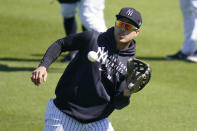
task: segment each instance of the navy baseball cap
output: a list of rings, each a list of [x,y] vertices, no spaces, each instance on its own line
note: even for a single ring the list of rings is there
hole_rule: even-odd
[[[142,19],[141,15],[138,11],[133,8],[122,8],[119,13],[119,14],[116,15],[117,19],[118,19],[123,17],[128,19],[131,21],[131,25],[132,24],[138,28],[140,28],[140,27],[142,23]]]

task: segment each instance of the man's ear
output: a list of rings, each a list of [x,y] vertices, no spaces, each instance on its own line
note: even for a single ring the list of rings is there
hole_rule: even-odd
[[[135,37],[137,37],[139,35],[140,31],[140,29],[136,29],[138,30],[135,30],[136,34]]]

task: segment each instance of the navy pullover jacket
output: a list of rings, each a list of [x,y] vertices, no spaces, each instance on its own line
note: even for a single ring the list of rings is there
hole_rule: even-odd
[[[95,31],[87,31],[60,39],[55,42],[49,47],[42,60],[39,66],[45,66],[47,69],[51,63],[57,59],[61,52],[67,51],[78,50],[78,54],[76,56],[69,64],[65,70],[59,81],[55,91],[56,97],[54,100],[54,104],[56,105],[58,109],[77,120],[83,123],[93,122],[107,117],[116,109],[121,109],[129,104],[129,97],[123,97],[123,90],[126,86],[126,71],[127,73],[126,64],[128,59],[132,57],[133,58],[135,57],[136,49],[136,44],[133,39],[128,49],[121,50],[117,50],[114,35],[114,28],[112,27],[103,33],[99,33]],[[88,51],[93,51],[97,52],[98,56],[97,62],[90,62],[87,57]]]

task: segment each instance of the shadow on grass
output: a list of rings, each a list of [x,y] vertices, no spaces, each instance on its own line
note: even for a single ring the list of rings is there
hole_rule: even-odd
[[[45,55],[43,54],[33,54],[30,56],[39,57],[43,57]],[[62,52],[63,53],[59,56],[61,57],[65,57],[63,56],[69,53],[70,52]]]
[[[45,56],[43,55],[45,54],[32,54],[32,56],[41,57]]]
[[[10,67],[6,65],[2,64],[0,64],[0,71],[9,72],[22,71],[32,71],[36,68],[22,67]]]
[[[35,68],[27,67],[10,67],[6,65],[2,64],[0,64],[0,71],[5,72],[13,72],[22,71],[26,71],[33,72],[31,71],[35,70]],[[64,69],[62,68],[50,68],[48,71],[48,73],[63,73]]]
[[[42,60],[40,59],[32,59],[18,58],[0,58],[0,61],[11,61],[24,62],[40,62]]]
[[[139,58],[137,59],[143,60],[156,61],[168,61],[164,58],[166,57],[142,57],[140,56],[136,58]]]
[[[14,61],[19,62],[40,62],[41,61],[43,56],[45,55],[41,54],[34,54],[31,56],[38,56],[41,58],[14,58],[10,57],[6,58],[7,57],[3,58],[0,58],[0,61],[5,61],[16,62]],[[62,54],[60,57],[59,55],[59,58],[63,58]],[[58,59],[55,61],[60,62],[60,60]]]

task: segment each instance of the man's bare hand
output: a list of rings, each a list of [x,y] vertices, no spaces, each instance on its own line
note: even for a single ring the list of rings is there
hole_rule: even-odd
[[[46,67],[42,66],[41,66],[39,67],[35,70],[33,71],[31,75],[31,79],[34,84],[38,86],[41,84],[43,78],[45,83],[46,83],[47,77],[48,73],[47,75]]]

